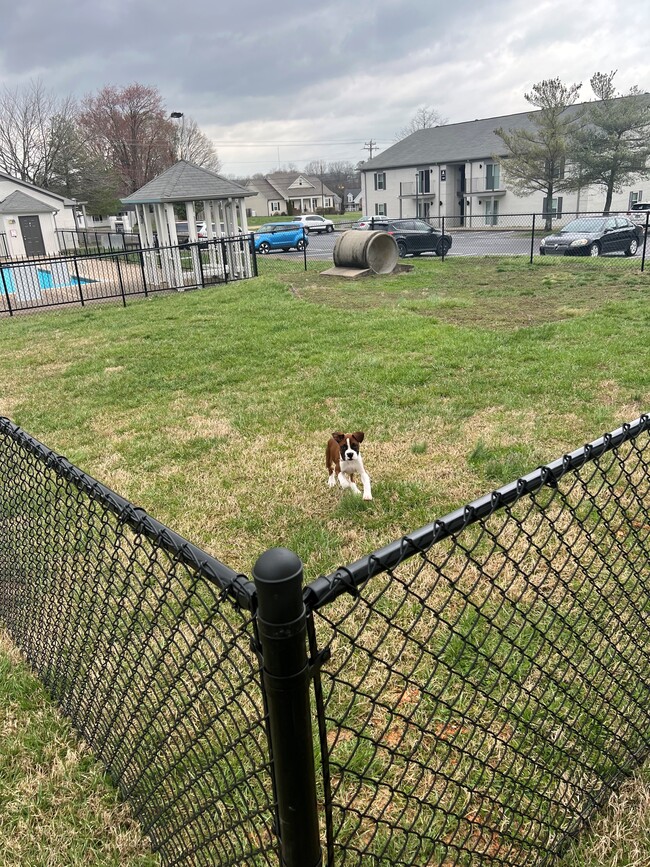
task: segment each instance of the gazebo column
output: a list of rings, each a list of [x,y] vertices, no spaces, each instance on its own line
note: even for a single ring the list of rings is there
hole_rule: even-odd
[[[240,215],[240,220],[239,224],[244,234],[248,234],[249,230],[247,220],[246,210],[245,203],[246,199],[238,200],[238,204]]]
[[[193,200],[185,203],[186,215],[188,226],[188,239],[192,245],[190,248],[191,252],[193,276],[195,285],[202,285],[200,260],[201,252],[198,246],[198,235],[196,223],[196,214]]]
[[[219,215],[215,200],[204,200],[203,204],[208,240],[208,250],[209,268],[210,274],[214,275],[219,273],[219,264],[218,243],[217,239],[219,232]]]
[[[226,207],[228,234],[230,238],[236,238],[240,233],[238,232],[237,213],[235,201],[229,197]],[[242,251],[239,243],[232,241],[230,245],[230,259],[234,264],[234,269],[235,273],[230,274],[231,277],[239,276],[243,273],[244,267],[242,259]]]
[[[164,248],[161,252],[161,257],[165,262],[168,285],[173,288],[184,289],[183,273],[176,231],[174,210],[172,205],[168,203],[158,205],[157,223],[164,231]]]
[[[153,230],[148,203],[136,206],[138,225],[141,247],[148,248],[148,251],[142,253],[147,281],[153,285],[157,285],[159,281],[158,255],[154,249],[154,243]]]
[[[217,231],[217,235],[220,239],[228,236],[228,227],[226,223],[226,214],[223,201],[220,199],[214,200],[214,205],[217,211],[217,217],[216,221]],[[229,259],[228,252],[228,244],[221,242],[217,248],[217,256],[219,260],[219,269],[221,277],[225,277],[228,269],[228,263]]]
[[[235,201],[235,207],[237,222],[242,231],[241,233],[242,242],[241,253],[244,271],[244,276],[251,276],[253,271],[252,266],[252,259],[248,236],[248,227],[246,215],[245,199],[239,199]]]

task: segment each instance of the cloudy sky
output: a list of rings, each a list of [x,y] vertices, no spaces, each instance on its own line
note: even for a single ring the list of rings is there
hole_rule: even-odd
[[[420,105],[432,106],[451,123],[527,110],[524,93],[540,79],[559,77],[566,83],[583,82],[581,97],[590,100],[589,78],[596,71],[618,70],[615,82],[622,93],[634,85],[650,91],[650,0],[592,0],[581,4],[566,0],[259,0],[98,0],[10,0],[0,0],[0,84],[14,89],[39,76],[56,94],[82,96],[107,84],[124,85],[135,81],[158,87],[168,108],[193,118],[216,145],[226,174],[243,176],[293,162],[300,166],[314,159],[359,161],[369,156],[363,145],[375,141],[376,151],[387,148]]]

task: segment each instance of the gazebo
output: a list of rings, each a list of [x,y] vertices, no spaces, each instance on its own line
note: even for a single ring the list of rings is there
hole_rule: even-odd
[[[135,207],[141,246],[145,251],[144,256],[148,279],[154,283],[166,282],[180,287],[187,282],[200,283],[199,273],[203,276],[206,271],[217,278],[226,276],[239,277],[252,276],[253,270],[248,244],[241,241],[225,243],[207,243],[208,263],[204,266],[200,259],[196,219],[197,203],[202,210],[208,242],[226,238],[231,239],[248,232],[244,198],[255,194],[240,185],[184,160],[180,160],[138,190],[122,200],[123,205]],[[191,252],[191,265],[183,267],[177,233],[174,206],[184,205]]]

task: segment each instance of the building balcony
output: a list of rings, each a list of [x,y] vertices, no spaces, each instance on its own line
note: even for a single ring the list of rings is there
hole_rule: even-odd
[[[413,198],[417,197],[426,198],[434,198],[434,194],[429,190],[423,191],[415,181],[411,181],[407,182],[400,182],[400,189],[399,198]]]
[[[469,195],[477,195],[481,194],[486,195],[504,195],[506,191],[505,186],[500,178],[488,177],[474,178],[465,181],[464,189],[460,189],[460,194]]]

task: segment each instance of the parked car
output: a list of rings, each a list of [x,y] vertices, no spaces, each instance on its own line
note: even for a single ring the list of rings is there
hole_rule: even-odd
[[[387,216],[377,215],[372,216],[364,216],[359,219],[352,228],[355,229],[365,229],[370,228],[371,224],[388,220],[389,219]]]
[[[448,234],[444,234],[421,219],[410,219],[384,220],[375,217],[362,228],[366,230],[384,231],[394,236],[396,241],[400,258],[410,254],[418,256],[425,252],[432,252],[438,256],[447,254],[452,245],[452,237]]]
[[[293,223],[269,223],[260,227],[254,234],[254,244],[256,251],[264,255],[278,249],[288,252],[292,247],[301,252],[309,244],[303,227]]]
[[[323,217],[319,215],[308,214],[297,216],[292,218],[292,222],[298,223],[304,228],[306,233],[312,232],[316,232],[320,234],[325,233],[330,233],[334,231],[334,224],[332,220]]]
[[[627,256],[635,255],[643,237],[644,230],[625,217],[611,216],[607,217],[581,217],[573,220],[557,232],[542,239],[540,243],[540,255],[588,255],[594,257],[607,254],[622,252]]]
[[[642,227],[644,231],[650,218],[650,202],[636,202],[631,207],[627,214],[628,218],[637,225]]]
[[[180,246],[187,246],[189,243],[189,233],[187,221],[176,221],[176,228],[177,238]],[[198,242],[205,242],[208,238],[206,221],[196,221],[197,235]],[[224,235],[226,231],[224,223],[220,223],[220,234]],[[213,235],[216,235],[217,231],[214,222],[212,226]],[[242,232],[241,227],[238,227],[238,232]],[[204,248],[208,245],[200,244]]]

